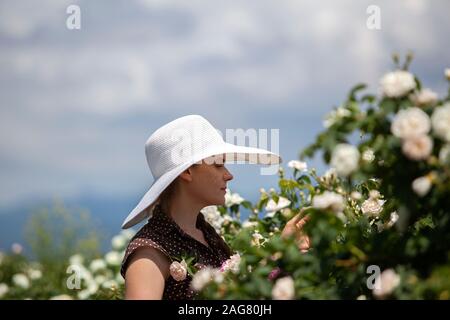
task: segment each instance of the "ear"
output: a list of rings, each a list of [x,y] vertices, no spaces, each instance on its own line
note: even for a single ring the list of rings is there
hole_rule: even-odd
[[[193,180],[192,173],[192,168],[188,168],[179,175],[180,179],[181,179],[186,182],[191,182]]]

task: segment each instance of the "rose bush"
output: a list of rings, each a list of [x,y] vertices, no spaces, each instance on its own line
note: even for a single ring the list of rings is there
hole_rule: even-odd
[[[450,154],[449,150],[450,122],[450,95],[439,99],[431,89],[424,89],[419,79],[405,69],[386,74],[381,81],[381,96],[364,93],[365,85],[358,85],[351,90],[346,101],[324,118],[325,129],[310,146],[301,153],[301,160],[319,153],[332,168],[321,177],[313,170],[305,171],[297,159],[288,163],[292,170],[287,177],[283,169],[279,173],[279,190],[262,191],[260,200],[254,206],[245,202],[230,208],[219,208],[223,216],[235,216],[241,205],[251,210],[250,218],[241,225],[237,219],[223,225],[222,234],[241,256],[239,273],[226,273],[221,281],[212,280],[200,291],[203,298],[274,299],[448,299],[450,294]],[[304,230],[310,237],[312,248],[305,253],[299,251],[294,240],[280,238],[280,231],[291,217],[307,206],[313,207],[304,212],[311,217]],[[255,233],[266,240],[263,245],[254,245],[253,237]]]
[[[193,276],[192,287],[199,292],[199,298],[214,299],[449,299],[450,292],[450,95],[440,98],[430,89],[422,87],[421,81],[404,67],[387,74],[380,81],[380,96],[364,93],[365,85],[356,85],[341,105],[325,117],[325,129],[310,146],[301,152],[299,160],[289,161],[286,169],[280,168],[278,186],[269,190],[260,189],[260,199],[253,204],[235,193],[227,192],[225,207],[207,207],[202,211],[206,218],[230,245],[235,253],[221,268],[202,268]],[[119,274],[120,263],[124,248],[132,234],[124,233],[112,239],[112,251],[101,257],[86,262],[82,256],[73,255],[66,265],[78,266],[81,276],[79,289],[70,290],[65,287],[69,276],[64,269],[60,274],[60,286],[48,288],[47,275],[41,267],[26,260],[20,253],[0,254],[0,298],[89,299],[123,298],[123,280]],[[307,250],[299,250],[296,237],[282,237],[281,232],[288,221],[298,214],[310,216],[302,231],[309,237],[311,247]],[[320,176],[315,169],[309,169],[304,160],[320,153],[330,169]],[[183,279],[190,267],[184,261],[172,265],[171,272],[175,278]],[[240,218],[243,211],[251,212],[244,221]],[[450,80],[448,68],[444,75]]]

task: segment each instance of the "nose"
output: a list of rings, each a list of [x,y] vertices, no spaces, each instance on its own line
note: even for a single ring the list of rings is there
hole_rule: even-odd
[[[227,181],[229,181],[233,179],[234,178],[233,176],[228,169],[225,168],[224,180]]]

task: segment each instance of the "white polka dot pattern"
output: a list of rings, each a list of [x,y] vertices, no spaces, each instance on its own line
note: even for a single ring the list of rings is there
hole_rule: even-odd
[[[183,231],[175,222],[171,217],[167,215],[161,210],[161,206],[157,205],[153,212],[153,216],[146,225],[142,227],[129,243],[122,264],[121,273],[124,278],[129,259],[136,249],[143,247],[152,247],[158,249],[172,261],[174,257],[178,258],[182,256],[195,257],[195,262],[204,265],[209,265],[213,267],[220,267],[223,262],[231,256],[231,251],[228,246],[209,223],[205,221],[203,214],[199,213],[197,220],[197,228],[202,231],[205,239],[209,246],[198,241]],[[190,283],[192,279],[188,274],[185,280],[178,282],[170,276],[166,279],[163,298],[168,300],[195,299],[195,293],[190,287]]]

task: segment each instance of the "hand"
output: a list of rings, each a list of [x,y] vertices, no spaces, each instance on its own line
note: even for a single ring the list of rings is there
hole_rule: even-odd
[[[304,207],[298,214],[289,220],[282,231],[281,235],[284,239],[293,235],[295,236],[295,240],[300,251],[303,252],[307,252],[310,248],[310,239],[302,230],[305,225],[309,219],[308,215],[302,218],[301,217],[302,213],[311,207]]]

